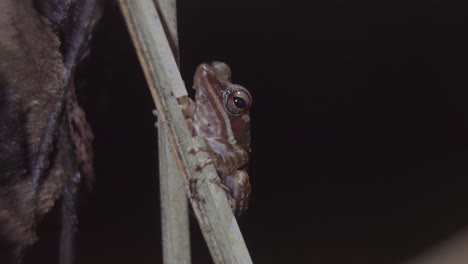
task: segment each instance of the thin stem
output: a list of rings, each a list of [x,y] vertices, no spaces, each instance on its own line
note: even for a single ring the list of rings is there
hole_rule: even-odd
[[[188,201],[182,188],[183,183],[175,161],[170,149],[166,130],[163,125],[158,126],[159,170],[160,204],[161,204],[161,220],[163,259],[163,263],[169,264],[172,263],[191,264],[190,237],[188,209]],[[154,2],[161,18],[164,29],[171,45],[172,52],[175,58],[178,58],[178,41],[176,11],[176,0],[155,0]],[[159,118],[158,122],[162,121]]]

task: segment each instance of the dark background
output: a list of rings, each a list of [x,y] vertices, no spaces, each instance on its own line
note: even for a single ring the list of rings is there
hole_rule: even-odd
[[[461,230],[468,224],[468,131],[466,41],[465,15],[462,1],[298,1],[204,1],[178,1],[181,72],[187,87],[191,87],[194,70],[198,64],[215,60],[227,62],[232,68],[234,82],[246,86],[255,98],[252,110],[252,153],[249,171],[253,188],[251,206],[239,223],[254,263],[398,263],[421,253]],[[108,0],[101,23],[94,37],[91,55],[79,70],[82,100],[95,132],[96,184],[92,192],[81,194],[77,248],[78,263],[159,263],[161,259],[157,150],[157,134],[151,112],[154,106],[117,5]],[[49,216],[40,227],[41,240],[29,250],[25,263],[55,263],[58,229],[58,210]],[[210,256],[196,224],[192,221],[193,263],[211,263]]]

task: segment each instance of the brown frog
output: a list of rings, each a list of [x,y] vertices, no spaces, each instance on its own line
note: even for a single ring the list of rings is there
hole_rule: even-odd
[[[199,136],[204,139],[207,148],[191,150],[195,153],[201,151],[207,152],[210,158],[198,165],[199,170],[209,164],[214,164],[220,178],[217,182],[219,186],[225,190],[232,209],[237,216],[247,209],[251,191],[249,177],[246,171],[250,149],[250,123],[249,110],[252,103],[251,95],[247,89],[230,81],[231,73],[229,66],[221,62],[214,62],[210,64],[201,64],[197,69],[194,77],[195,101],[186,96],[179,100],[189,128],[193,136]]]

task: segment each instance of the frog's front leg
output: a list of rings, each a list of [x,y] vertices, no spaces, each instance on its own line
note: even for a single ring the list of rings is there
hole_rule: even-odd
[[[205,147],[200,147],[188,150],[193,154],[200,152],[206,152],[209,156],[209,158],[199,164],[198,168],[202,169],[208,165],[213,163],[219,175],[226,175],[230,174],[248,163],[248,154],[246,150],[239,145],[229,141],[222,138],[210,138],[206,137],[204,138],[206,145]]]
[[[200,152],[204,152],[208,154],[209,158],[206,159],[198,163],[196,167],[196,171],[200,171],[204,169],[207,166],[211,164],[215,165],[216,167],[217,159],[218,159],[216,153],[212,151],[209,147],[203,146],[205,147],[197,147],[189,148],[188,151],[190,154],[195,155]]]

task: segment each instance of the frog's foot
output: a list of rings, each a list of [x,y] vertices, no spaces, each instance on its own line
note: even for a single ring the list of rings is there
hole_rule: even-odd
[[[215,184],[229,194],[230,190],[218,177],[215,178],[209,180],[209,181],[214,184]]]
[[[158,116],[158,111],[157,109],[153,109],[152,112],[153,116],[155,116],[156,120],[155,124],[154,124],[156,128],[159,128],[159,121],[160,123]]]
[[[227,186],[217,177],[213,179],[210,179],[210,182],[217,185],[219,187],[224,191],[227,197],[228,201],[229,204],[234,214],[236,212],[237,204],[237,203],[236,199],[233,198],[231,194],[231,191],[228,186]]]
[[[161,124],[166,123],[168,122],[164,119],[162,117],[159,113],[157,109],[153,109],[152,112],[152,113],[155,117],[156,118],[155,127],[159,129],[161,125]]]
[[[197,185],[198,179],[192,178],[190,178],[189,183],[190,194],[189,199],[192,200],[200,200],[198,196],[198,192],[197,191],[198,187]]]

